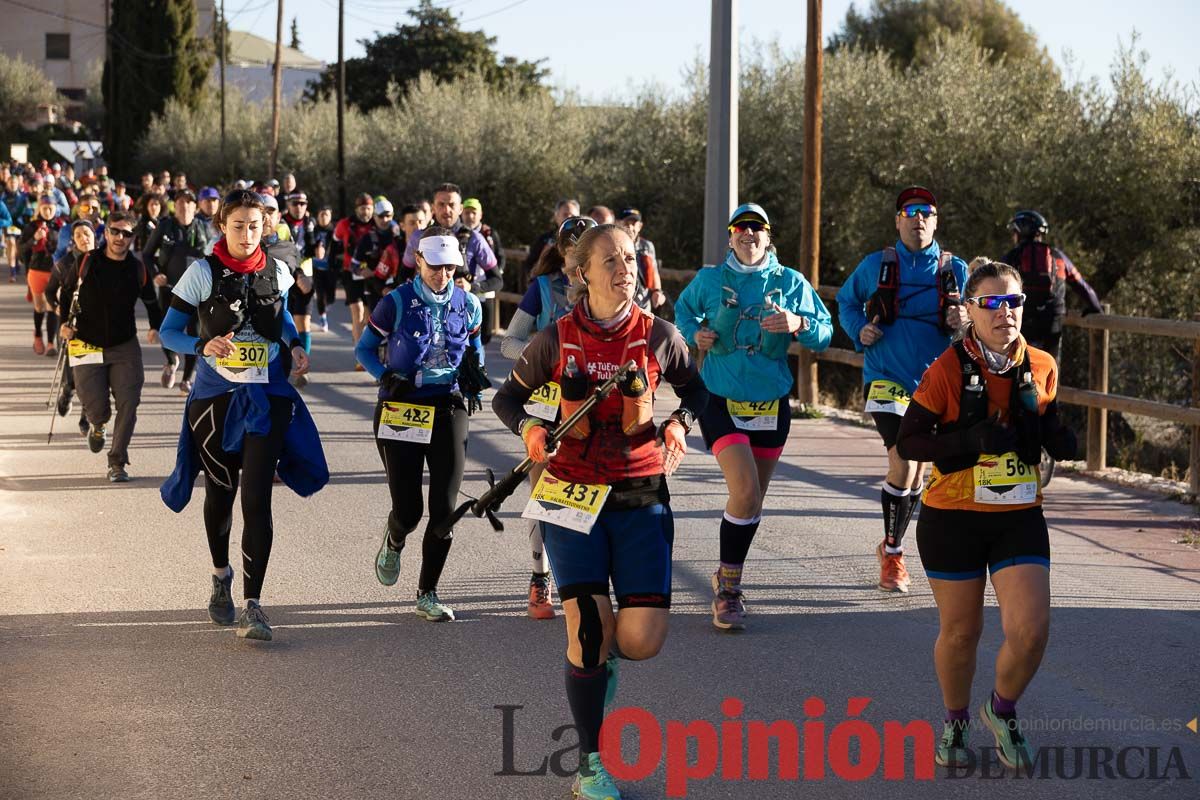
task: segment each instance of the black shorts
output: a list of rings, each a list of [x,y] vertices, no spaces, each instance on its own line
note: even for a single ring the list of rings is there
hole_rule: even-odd
[[[737,427],[727,407],[727,399],[710,392],[708,405],[698,420],[706,447],[716,455],[729,444],[742,443],[749,444],[755,456],[762,458],[778,458],[782,452],[790,432],[790,406],[787,395],[779,399],[778,418],[773,430],[745,430]]]
[[[306,316],[310,314],[310,307],[314,296],[314,292],[303,293],[298,290],[298,287],[294,286],[288,291],[287,303],[288,311],[294,316]]]
[[[345,302],[347,306],[357,303],[363,302],[365,280],[354,280],[349,271],[343,270],[341,273],[341,281],[345,294]]]
[[[944,510],[923,505],[920,512],[916,533],[921,562],[929,578],[945,580],[970,580],[1019,564],[1039,564],[1049,569],[1050,562],[1048,531],[1041,506],[1012,511],[988,512],[965,510]]]
[[[902,416],[885,412],[869,412],[881,437],[886,449],[892,449],[896,444]],[[870,388],[870,383],[863,387],[863,399],[865,404]]]

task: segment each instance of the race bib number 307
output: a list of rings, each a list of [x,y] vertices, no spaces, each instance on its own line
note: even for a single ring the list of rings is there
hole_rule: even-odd
[[[736,428],[748,431],[772,431],[777,429],[778,423],[779,401],[735,401],[731,399],[727,401],[727,410]]]
[[[234,342],[235,351],[228,356],[216,359],[217,372],[230,381],[237,383],[265,384],[269,381],[268,368],[269,344],[264,342]]]
[[[1000,455],[981,455],[973,470],[974,498],[978,503],[1011,505],[1028,504],[1036,501],[1039,482],[1038,467],[1023,463],[1014,451]]]
[[[869,413],[890,413],[903,416],[907,409],[911,400],[911,394],[900,385],[892,381],[876,380],[871,383],[868,390],[865,411]]]
[[[611,490],[608,485],[592,485],[561,480],[545,472],[534,487],[529,500],[522,514],[523,518],[547,522],[582,533],[589,533],[596,521]]]
[[[382,440],[429,444],[432,438],[435,411],[434,407],[392,402],[383,402],[377,438]]]

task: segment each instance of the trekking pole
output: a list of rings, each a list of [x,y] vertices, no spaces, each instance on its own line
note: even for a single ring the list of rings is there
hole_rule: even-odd
[[[449,534],[455,524],[465,516],[468,511],[478,518],[486,516],[495,531],[505,530],[495,513],[503,502],[514,493],[536,462],[527,456],[498,483],[491,468],[486,470],[489,488],[480,498],[464,502],[447,518],[432,530],[439,539]],[[546,451],[550,452],[597,405],[608,396],[621,380],[637,369],[637,363],[631,360],[622,366],[608,379],[599,385],[583,403],[568,417],[561,422],[547,437]]]
[[[66,371],[69,367],[68,362],[68,353],[70,341],[58,336],[59,346],[55,370],[50,389],[50,395],[46,404],[51,412],[51,416],[47,442],[47,446],[51,443],[54,430],[55,419],[58,415],[57,410],[57,397],[60,392],[66,376]],[[79,311],[79,285],[82,281],[78,281],[72,299],[67,326],[74,329]],[[59,332],[55,332],[56,337]]]

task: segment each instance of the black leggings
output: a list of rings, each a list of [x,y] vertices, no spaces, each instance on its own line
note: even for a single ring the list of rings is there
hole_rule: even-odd
[[[337,286],[337,274],[331,269],[314,270],[313,276],[318,314],[325,315],[327,308],[335,302]]]
[[[204,469],[206,490],[203,513],[213,566],[221,569],[229,564],[228,553],[234,506],[240,474],[242,492],[241,503],[243,520],[242,547],[244,596],[248,599],[259,599],[272,545],[273,533],[271,501],[274,475],[292,413],[292,402],[285,397],[270,396],[270,431],[266,436],[248,435],[244,437],[241,454],[229,454],[220,447],[231,393],[201,400],[193,400],[188,407],[188,419],[194,441]]]
[[[423,472],[427,463],[429,474],[429,517],[422,544],[422,563],[418,584],[421,593],[436,589],[452,543],[452,533],[444,539],[432,535],[432,528],[451,514],[456,504],[465,466],[465,453],[468,430],[468,416],[460,398],[437,401],[431,442],[427,445],[375,439],[387,478],[392,506],[388,522],[389,538],[392,544],[402,546],[407,535],[416,529],[424,513],[424,504],[421,494]],[[374,413],[373,426],[377,436],[382,402],[378,402]],[[410,401],[418,405],[435,403],[418,401]]]

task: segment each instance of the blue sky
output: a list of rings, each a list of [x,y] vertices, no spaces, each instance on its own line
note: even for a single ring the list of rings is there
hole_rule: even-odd
[[[710,1],[706,0],[650,0],[635,4],[576,3],[559,0],[437,0],[438,5],[450,7],[469,30],[481,29],[496,38],[499,53],[529,60],[545,58],[555,87],[574,90],[589,98],[611,98],[651,81],[671,89],[679,87],[685,67],[708,50]],[[1074,76],[1106,78],[1119,42],[1129,43],[1133,30],[1138,31],[1140,48],[1150,52],[1150,74],[1157,77],[1169,70],[1182,82],[1200,84],[1200,50],[1193,37],[1200,23],[1200,1],[1182,0],[1008,0],[1008,4],[1029,24],[1061,65],[1071,55]],[[740,40],[744,54],[758,42],[776,41],[787,50],[802,48],[805,38],[805,0],[739,0]],[[297,17],[302,50],[325,61],[336,60],[337,0],[285,0],[285,27]],[[393,28],[416,0],[346,0],[346,57],[362,54],[358,40]],[[224,0],[232,27],[270,38],[274,35],[275,0]],[[823,25],[826,37],[838,29],[850,4],[849,0],[825,0]],[[859,10],[868,8],[871,0],[858,0]]]

